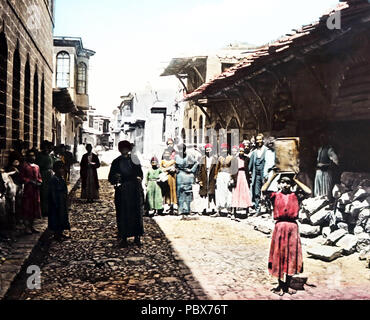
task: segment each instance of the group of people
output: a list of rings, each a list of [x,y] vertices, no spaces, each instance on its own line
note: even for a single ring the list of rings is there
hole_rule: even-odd
[[[311,189],[298,180],[296,174],[281,174],[278,180],[279,188],[275,191],[270,188],[275,167],[274,138],[269,138],[265,143],[263,134],[259,134],[251,141],[244,141],[238,146],[233,146],[229,155],[227,144],[222,144],[220,155],[216,156],[213,144],[205,145],[204,155],[198,158],[182,143],[175,148],[173,140],[169,139],[160,163],[154,156],[151,160],[151,167],[144,178],[142,167],[138,158],[133,151],[134,145],[127,141],[121,141],[118,146],[121,155],[112,162],[108,179],[115,189],[115,202],[118,237],[122,247],[128,247],[128,238],[133,236],[135,245],[141,246],[141,238],[144,234],[143,217],[146,211],[162,213],[166,204],[172,213],[177,209],[183,220],[191,213],[191,203],[194,199],[193,188],[194,183],[199,183],[199,194],[202,201],[201,213],[217,216],[223,212],[234,218],[237,209],[245,209],[247,213],[258,213],[261,207],[261,194],[271,199],[273,207],[273,217],[276,221],[271,241],[268,269],[271,274],[279,279],[279,285],[271,291],[280,295],[296,293],[291,287],[292,276],[303,271],[302,249],[297,222],[300,199],[311,194]],[[62,233],[70,228],[68,213],[68,199],[67,182],[71,156],[62,145],[55,149],[49,141],[43,141],[40,153],[33,149],[28,150],[23,155],[21,147],[12,151],[6,171],[12,174],[13,179],[19,188],[17,192],[16,210],[23,219],[26,234],[38,232],[34,227],[34,220],[47,215],[49,229],[54,232],[56,240],[61,241],[67,236]],[[92,145],[86,145],[87,153],[83,156],[80,164],[81,184],[81,197],[89,202],[99,199],[99,183],[96,170],[100,165],[99,157],[92,152]],[[327,165],[331,162],[339,163],[332,147],[323,146],[319,149],[317,174],[315,188],[328,192],[326,184],[331,183]],[[146,196],[143,187],[143,179],[146,187]]]
[[[172,148],[170,140],[159,167],[157,158],[151,158],[152,168],[148,171],[145,181],[147,189],[146,201],[150,208],[161,211],[162,205],[162,192],[159,182],[167,182],[169,191],[164,198],[174,205],[177,198],[178,210],[183,216],[190,213],[190,204],[193,199],[192,186],[197,178],[201,182],[202,196],[208,201],[207,205],[218,197],[222,198],[215,201],[222,207],[227,207],[230,195],[223,194],[237,188],[237,192],[231,192],[231,203],[238,207],[243,205],[250,207],[253,199],[249,192],[249,186],[246,172],[253,171],[255,188],[270,198],[274,208],[273,216],[276,221],[275,228],[273,232],[268,263],[269,273],[279,279],[279,285],[271,290],[279,295],[296,293],[291,284],[292,276],[303,271],[303,261],[301,244],[297,222],[300,199],[311,194],[311,190],[296,178],[296,174],[281,174],[278,180],[280,187],[278,192],[269,191],[270,180],[262,186],[258,179],[268,177],[269,171],[265,176],[261,158],[263,154],[266,163],[266,149],[262,148],[263,137],[259,135],[256,140],[257,144],[250,157],[245,155],[246,145],[240,145],[238,155],[234,149],[234,156],[227,155],[227,145],[222,146],[223,153],[218,158],[211,154],[213,148],[210,144],[206,146],[206,155],[202,157],[200,163],[187,153],[186,146],[182,144],[178,145],[176,152]],[[121,156],[114,160],[111,167],[108,179],[115,188],[115,200],[117,219],[118,233],[122,247],[128,247],[128,237],[135,237],[134,243],[140,246],[141,242],[140,238],[144,233],[143,222],[144,208],[143,173],[141,165],[134,153],[132,153],[133,145],[127,141],[121,141],[118,146]],[[237,172],[230,171],[233,165],[233,158],[237,165]],[[208,190],[219,190],[219,193],[208,192]],[[234,185],[230,188],[230,182],[235,180]],[[166,179],[164,173],[170,176]],[[213,173],[217,172],[216,178]]]
[[[147,191],[146,198],[146,211],[153,214],[174,213],[176,209],[183,218],[191,213],[191,203],[194,199],[193,184],[199,184],[199,195],[201,199],[196,210],[203,215],[210,214],[213,218],[224,214],[234,219],[237,210],[244,210],[246,214],[258,214],[261,209],[261,188],[271,175],[275,166],[274,138],[268,138],[265,144],[264,135],[260,134],[251,141],[246,140],[239,145],[232,146],[230,155],[228,151],[229,147],[225,142],[220,147],[220,155],[215,154],[216,149],[211,143],[205,145],[203,155],[198,157],[193,153],[188,152],[185,144],[180,144],[175,149],[173,139],[167,140],[167,147],[160,162],[155,156],[151,160],[151,166],[146,175],[145,183]]]
[[[27,149],[23,141],[19,140],[14,143],[8,158],[8,165],[4,168],[4,172],[11,178],[12,184],[15,187],[14,194],[8,192],[5,196],[7,204],[6,208],[9,219],[7,228],[13,230],[17,229],[24,230],[25,234],[40,233],[34,226],[35,220],[44,217],[48,217],[49,225],[50,230],[54,231],[57,239],[61,239],[63,235],[63,230],[69,229],[67,210],[67,184],[70,179],[70,175],[71,167],[75,161],[73,154],[68,150],[68,146],[62,145],[54,146],[52,142],[46,140],[41,143],[41,151],[35,148]]]

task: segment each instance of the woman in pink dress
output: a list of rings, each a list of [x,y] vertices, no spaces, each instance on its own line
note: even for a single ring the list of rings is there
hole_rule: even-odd
[[[244,145],[240,143],[239,150],[239,155],[235,159],[235,164],[232,169],[233,178],[235,186],[232,193],[232,207],[234,211],[234,215],[233,219],[235,219],[235,213],[238,208],[245,209],[248,213],[248,208],[252,206],[252,202],[249,188],[247,179],[249,174],[248,168],[248,164],[244,156]]]
[[[36,158],[35,153],[32,149],[27,152],[27,158],[25,162],[24,162],[20,171],[20,178],[24,186],[23,196],[22,201],[22,215],[26,225],[26,233],[29,234],[36,233],[40,232],[34,228],[34,219],[41,219],[40,187],[42,183],[42,180],[39,168],[35,163]]]

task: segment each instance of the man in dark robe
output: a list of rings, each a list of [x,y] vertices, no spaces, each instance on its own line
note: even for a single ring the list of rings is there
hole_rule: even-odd
[[[68,191],[66,183],[64,179],[65,170],[64,165],[61,161],[57,161],[53,167],[55,174],[49,181],[48,196],[48,206],[49,210],[48,223],[48,228],[54,232],[54,236],[55,240],[60,241],[67,238],[63,233],[64,230],[70,230],[70,226],[68,214]]]
[[[203,208],[203,216],[208,212],[208,208],[212,210],[212,214],[215,214],[216,208],[215,190],[216,184],[216,169],[218,160],[217,156],[213,154],[213,147],[210,143],[205,146],[205,155],[201,157],[198,172],[198,179],[200,187],[199,193],[200,197],[204,199]]]
[[[99,199],[99,183],[98,179],[97,170],[100,166],[100,162],[98,156],[92,152],[92,148],[91,144],[87,144],[86,147],[87,152],[82,158],[80,166],[81,184],[81,199],[87,199],[87,202],[92,202],[95,200]]]
[[[115,200],[118,235],[121,240],[121,247],[128,247],[127,237],[135,237],[134,241],[136,245],[141,246],[141,242],[140,238],[144,232],[143,224],[144,202],[143,190],[142,186],[143,172],[139,160],[130,153],[132,151],[133,147],[131,143],[127,141],[121,141],[118,146],[121,156],[115,159],[111,166],[108,179],[111,184],[115,186]]]
[[[40,169],[41,176],[43,181],[40,189],[41,209],[43,218],[48,216],[48,194],[49,182],[54,173],[53,172],[53,167],[54,161],[50,154],[51,150],[51,143],[46,140],[41,143],[41,152],[37,155],[36,162]]]

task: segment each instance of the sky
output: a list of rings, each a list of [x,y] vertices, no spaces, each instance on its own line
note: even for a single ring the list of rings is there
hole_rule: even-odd
[[[161,99],[161,91],[174,92],[174,98],[179,85],[178,80],[174,77],[159,77],[172,58],[185,56],[210,54],[232,43],[241,42],[257,45],[261,45],[278,38],[303,25],[316,21],[323,14],[337,5],[338,0],[312,0],[308,1],[286,0],[181,0],[56,0],[54,36],[62,36],[81,37],[85,48],[96,51],[96,55],[90,59],[89,74],[89,90],[90,104],[102,114],[111,115],[113,111],[120,103],[120,96],[133,92],[139,92],[150,87],[159,92],[159,99]]]

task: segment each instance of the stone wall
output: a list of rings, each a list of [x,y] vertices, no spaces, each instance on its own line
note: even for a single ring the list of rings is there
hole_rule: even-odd
[[[53,13],[49,5],[53,2],[41,0],[0,0],[0,32],[4,40],[1,44],[3,53],[7,52],[6,60],[7,76],[2,78],[0,91],[5,92],[6,102],[1,107],[0,113],[2,130],[0,140],[0,166],[4,166],[7,162],[8,152],[12,145],[12,142],[18,138],[27,141],[29,145],[39,147],[42,139],[52,140],[52,87],[53,65]],[[25,90],[29,86],[30,121],[29,136],[25,131],[24,122]],[[19,53],[19,67],[14,68],[13,62],[18,60],[13,57]],[[26,76],[26,64],[29,65],[29,82]],[[38,112],[34,113],[34,100],[38,106]],[[44,103],[44,112],[40,109]],[[13,110],[13,105],[17,106],[17,110]],[[13,130],[14,126],[16,129],[19,125],[19,130]],[[37,79],[36,86],[33,80]],[[12,89],[15,83],[15,90]],[[43,91],[44,96],[40,97]],[[34,115],[38,118],[34,120]]]

